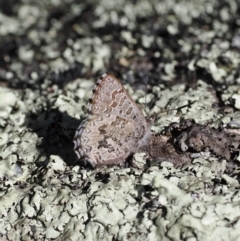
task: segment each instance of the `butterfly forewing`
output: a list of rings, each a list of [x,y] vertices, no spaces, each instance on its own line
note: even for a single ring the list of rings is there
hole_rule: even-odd
[[[120,81],[118,81],[113,75],[104,74],[98,81],[96,86],[90,103],[89,104],[89,112],[92,114],[98,114],[102,115],[106,113],[116,114],[117,115],[125,117],[123,118],[128,118],[133,120],[142,124],[146,121],[144,116],[141,110],[132,99],[124,88]]]

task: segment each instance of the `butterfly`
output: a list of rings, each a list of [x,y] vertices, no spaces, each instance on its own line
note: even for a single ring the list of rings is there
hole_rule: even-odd
[[[105,165],[122,164],[129,156],[146,147],[151,136],[151,121],[145,118],[141,110],[127,92],[119,80],[113,76],[105,73],[101,77],[97,82],[93,90],[93,94],[88,106],[89,116],[78,128],[75,134],[74,141],[74,149],[79,159],[86,159],[93,167],[97,167]]]

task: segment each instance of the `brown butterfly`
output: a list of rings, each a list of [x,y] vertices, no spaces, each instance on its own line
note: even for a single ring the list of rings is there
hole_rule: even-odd
[[[104,73],[98,81],[93,91],[93,95],[89,104],[89,116],[78,128],[75,134],[74,141],[74,149],[79,159],[85,158],[93,167],[111,164],[120,164],[124,162],[127,157],[145,147],[148,145],[151,134],[151,122],[145,118],[141,110],[126,91],[121,83],[114,76]]]

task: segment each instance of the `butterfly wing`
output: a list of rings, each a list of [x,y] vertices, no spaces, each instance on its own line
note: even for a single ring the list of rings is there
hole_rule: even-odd
[[[136,152],[140,148],[147,145],[151,134],[150,123],[147,122],[142,112],[126,91],[121,83],[112,75],[104,74],[98,81],[93,91],[93,95],[89,107],[90,116],[86,121],[81,124],[76,132],[74,140],[74,149],[80,159],[84,157],[94,166],[98,166],[106,164],[115,164],[120,163],[126,159],[131,154]]]
[[[101,115],[109,113],[121,116],[134,120],[141,123],[145,122],[145,118],[141,110],[132,99],[127,92],[123,86],[120,81],[119,81],[113,76],[108,74],[104,74],[98,81],[93,91],[93,95],[89,104],[89,110],[90,114],[97,114]]]
[[[123,86],[120,81],[113,76],[108,74],[103,74],[101,78],[98,80],[96,85],[93,91],[93,95],[89,104],[89,111],[92,115],[96,114],[101,115],[108,114],[110,113],[136,122],[136,134],[140,140],[143,138],[146,131],[150,130],[150,123],[147,123],[146,119],[143,114],[141,110],[137,105],[132,99]]]
[[[75,136],[74,143],[74,148],[79,158],[86,158],[90,162],[92,166],[98,166],[108,164],[116,164],[120,163],[126,159],[130,154],[136,152],[138,147],[137,140],[135,136],[135,123],[119,116],[108,114],[104,116],[100,116],[95,115],[86,120],[78,129]]]

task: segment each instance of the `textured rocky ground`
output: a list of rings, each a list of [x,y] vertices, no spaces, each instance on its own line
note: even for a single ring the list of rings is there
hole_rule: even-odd
[[[145,111],[147,115],[157,112],[167,111],[159,115],[152,130],[159,134],[174,122],[179,123],[181,118],[193,118],[197,123],[213,128],[228,128],[238,133],[240,120],[240,79],[239,74],[240,52],[240,28],[239,1],[176,1],[172,0],[160,1],[112,1],[108,0],[94,1],[58,1],[2,0],[0,4],[0,186],[0,240],[163,240],[168,241],[193,240],[239,240],[240,230],[239,157],[235,155],[227,159],[206,151],[199,153],[194,150],[191,154],[191,163],[178,167],[162,159],[158,162],[141,153],[134,155],[135,165],[127,168],[113,167],[104,167],[94,170],[79,163],[73,150],[73,138],[75,130],[86,116],[86,106],[95,82],[103,72],[111,73],[120,79],[133,98]],[[146,98],[149,103],[145,108],[145,91],[144,76],[147,72],[149,76]]]

